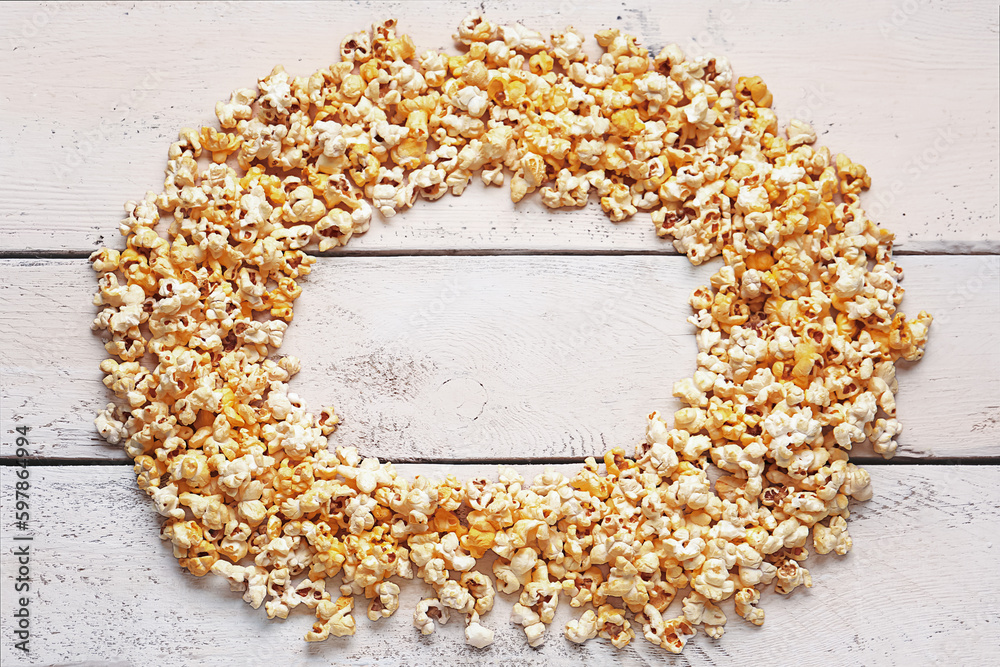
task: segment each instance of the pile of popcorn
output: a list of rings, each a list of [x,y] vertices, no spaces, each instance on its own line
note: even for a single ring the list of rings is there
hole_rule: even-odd
[[[734,79],[722,57],[688,58],[674,45],[652,57],[633,37],[612,29],[595,34],[603,53],[596,61],[583,53],[584,37],[572,27],[547,38],[521,25],[496,25],[474,14],[458,27],[461,56],[432,51],[416,57],[414,43],[389,20],[343,39],[339,62],[302,79],[280,68],[215,107],[221,128],[184,129],[170,149],[163,191],[126,205],[126,250],[101,249],[90,258],[100,278],[94,327],[106,337],[105,384],[118,396],[95,420],[101,435],[133,456],[138,483],[166,519],[161,531],[182,566],[195,575],[218,574],[270,617],[284,618],[299,604],[316,611],[309,642],[355,633],[354,600],[363,594],[370,620],[391,616],[399,606],[398,578],[420,578],[436,591],[414,611],[413,624],[426,635],[456,615],[464,617],[467,643],[482,648],[494,640],[484,622],[498,591],[520,595],[511,615],[534,647],[543,642],[560,599],[586,610],[563,630],[573,643],[603,637],[620,649],[638,635],[676,654],[699,629],[715,639],[723,634],[730,597],[737,615],[761,625],[760,590],[770,584],[784,595],[812,580],[802,564],[810,552],[847,554],[849,501],[871,497],[870,475],[848,461],[852,445],[868,440],[887,458],[896,450],[894,361],[921,358],[931,319],[924,311],[911,321],[899,312],[902,272],[891,259],[893,236],[865,215],[858,198],[871,182],[863,166],[814,145],[811,127],[793,120],[780,135],[767,86],[757,77]],[[699,352],[694,376],[677,382],[673,391],[687,406],[666,419],[654,412],[633,457],[616,448],[570,477],[550,470],[529,483],[510,468],[500,468],[498,479],[405,479],[390,464],[326,442],[339,420],[332,407],[313,414],[288,387],[300,361],[276,354],[314,259],[303,249],[326,251],[367,230],[374,211],[387,218],[423,199],[461,194],[476,174],[489,186],[509,182],[513,202],[537,190],[546,207],[582,207],[595,195],[613,222],[649,210],[658,231],[697,264],[721,254],[725,264],[690,297]],[[663,617],[678,594],[684,595],[681,615]],[[493,577],[475,568],[490,553]]]

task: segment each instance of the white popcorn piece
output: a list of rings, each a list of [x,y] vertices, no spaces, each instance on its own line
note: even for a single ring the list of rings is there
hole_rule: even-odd
[[[894,418],[886,419],[880,418],[865,426],[865,433],[871,442],[876,453],[880,454],[885,458],[891,458],[895,453],[897,446],[895,439],[902,431],[902,424]]]
[[[582,643],[597,636],[598,630],[597,626],[598,622],[597,615],[594,610],[586,610],[580,618],[567,622],[565,629],[565,635],[567,639],[575,643]]]
[[[290,113],[294,104],[296,103],[291,91],[290,81],[287,72],[278,64],[266,78],[259,80],[258,87],[261,93],[260,103],[267,108],[274,111],[280,117]]]
[[[815,131],[810,125],[802,121],[792,119],[786,128],[786,132],[789,147],[814,143],[817,138]]]
[[[422,600],[418,604],[414,614],[413,621],[415,627],[424,635],[432,634],[436,628],[436,623],[445,624],[450,620],[450,615],[446,607],[436,598],[430,598]]]
[[[220,101],[216,105],[216,114],[223,128],[235,128],[239,120],[249,120],[252,116],[252,105],[256,99],[256,93],[250,89],[237,89],[232,93],[229,102]]]
[[[480,624],[480,618],[478,613],[473,612],[465,629],[466,643],[480,649],[484,648],[494,642],[494,631]]]
[[[469,614],[473,613],[475,605],[475,600],[468,590],[461,585],[458,581],[453,580],[449,580],[436,591],[441,604],[462,614]]]
[[[479,12],[473,11],[459,23],[458,34],[454,36],[455,40],[463,44],[468,45],[475,42],[488,42],[494,39],[497,34],[497,28],[492,24],[485,20]]]
[[[375,595],[369,605],[367,615],[370,620],[374,621],[391,616],[399,608],[399,598],[400,590],[397,584],[390,582],[381,582],[375,586]]]
[[[511,622],[522,626],[529,646],[534,647],[540,646],[544,641],[545,629],[545,625],[542,621],[540,616],[534,609],[525,606],[519,603],[515,603],[511,616]]]
[[[597,626],[598,636],[610,640],[615,647],[620,649],[629,643],[634,636],[634,632],[631,628],[631,624],[625,616],[624,610],[616,608],[609,604],[604,604],[598,610]]]
[[[109,444],[114,445],[118,444],[129,435],[121,410],[113,403],[108,403],[104,410],[100,412],[95,420],[95,424],[100,434]]]
[[[534,31],[527,28],[519,23],[517,23],[512,26],[499,26],[499,35],[507,47],[513,50],[525,53],[535,53],[542,50],[547,46],[544,38],[540,32]]]
[[[743,618],[755,625],[759,626],[763,624],[765,615],[763,610],[755,606],[760,598],[760,592],[753,588],[743,588],[735,595],[735,608],[737,613]]]
[[[778,568],[777,575],[778,580],[775,586],[776,591],[783,594],[787,594],[800,585],[811,587],[812,583],[811,577],[808,571],[800,566],[795,560],[788,559],[782,566]]]

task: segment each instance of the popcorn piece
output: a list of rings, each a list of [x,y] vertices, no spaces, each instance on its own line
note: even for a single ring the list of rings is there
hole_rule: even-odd
[[[758,626],[763,624],[765,615],[763,610],[754,606],[760,600],[760,592],[753,588],[742,588],[735,596],[736,611],[743,618]]]
[[[786,134],[788,138],[788,144],[789,148],[801,145],[810,144],[814,143],[818,137],[812,127],[808,124],[798,120],[792,119],[789,123],[786,129]]]
[[[463,572],[460,578],[460,585],[467,590],[474,600],[474,612],[480,615],[485,614],[491,610],[493,606],[495,595],[495,590],[489,577],[477,571]]]
[[[465,629],[466,643],[480,649],[484,648],[494,642],[494,634],[493,630],[486,628],[480,624],[480,618],[478,612],[473,612]]]
[[[643,623],[644,635],[647,640],[675,654],[679,654],[683,649],[688,639],[696,633],[695,628],[688,623],[684,616],[667,620],[663,619],[661,614],[653,605],[646,605],[639,620]]]
[[[422,600],[418,604],[414,614],[413,625],[420,630],[421,634],[426,635],[432,634],[436,628],[435,622],[446,625],[450,618],[449,612],[442,602],[436,598],[429,598]]]
[[[235,128],[239,121],[251,120],[252,114],[252,105],[256,99],[256,93],[250,89],[238,89],[232,93],[229,102],[218,102],[215,109],[222,128]]]
[[[716,605],[704,596],[696,592],[694,592],[684,599],[683,611],[685,619],[694,626],[704,625],[706,633],[713,638],[718,638],[722,636],[725,623],[727,619],[725,613]]]
[[[846,520],[839,515],[831,519],[828,526],[817,523],[813,528],[813,543],[817,553],[824,554],[834,551],[839,555],[844,555],[849,552],[852,546],[852,541],[847,532]]]
[[[894,454],[897,448],[897,444],[894,439],[897,436],[902,432],[902,424],[897,420],[893,418],[885,419],[880,418],[865,426],[865,433],[872,443],[875,452],[880,454],[885,458],[891,458]],[[894,401],[892,405],[894,409]]]
[[[635,636],[630,623],[625,617],[625,610],[615,608],[611,605],[605,604],[598,609],[597,630],[600,637],[609,639],[616,648],[622,648],[630,642]]]
[[[462,614],[470,614],[474,612],[475,600],[468,590],[461,586],[459,582],[454,580],[449,580],[443,585],[437,591],[441,604]]]
[[[534,31],[528,29],[519,23],[517,23],[512,26],[499,26],[499,35],[508,48],[528,54],[535,53],[545,48],[545,41],[541,33]]]
[[[455,40],[463,44],[468,45],[477,42],[487,42],[491,41],[496,37],[497,27],[485,20],[479,12],[471,12],[460,24],[458,30],[458,34],[454,36]]]
[[[787,594],[802,584],[807,588],[812,586],[812,579],[807,569],[800,567],[796,561],[789,559],[778,569],[777,574],[778,581],[775,586],[775,589],[778,593]]]
[[[724,560],[719,558],[712,558],[704,561],[699,573],[693,578],[691,584],[693,589],[710,600],[721,600],[735,593],[735,585],[729,577],[728,569]]]
[[[536,610],[516,602],[513,608],[511,618],[511,622],[523,627],[529,646],[534,647],[540,646],[544,641],[545,626]]]
[[[381,582],[375,586],[375,595],[369,605],[367,615],[370,620],[374,621],[391,616],[398,609],[400,588],[392,582]]]
[[[850,496],[857,500],[862,501],[869,500],[872,496],[871,479],[868,472],[848,462],[846,470],[845,480],[841,488],[841,492],[845,495]]]
[[[114,445],[119,443],[129,435],[122,413],[114,403],[108,403],[106,407],[98,416],[95,420],[95,424],[100,434],[109,444]]]
[[[351,614],[353,607],[353,597],[340,597],[335,601],[323,600],[316,608],[317,621],[314,625],[312,630],[306,633],[305,638],[308,642],[322,641],[332,634],[337,637],[353,635],[356,629],[355,622]]]

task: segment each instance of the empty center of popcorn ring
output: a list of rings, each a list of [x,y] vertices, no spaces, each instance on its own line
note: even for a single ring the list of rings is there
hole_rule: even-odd
[[[163,191],[126,205],[126,251],[102,249],[91,257],[99,278],[97,330],[106,331],[105,384],[118,396],[95,420],[102,435],[134,457],[137,480],[165,518],[162,535],[191,574],[220,574],[272,618],[303,604],[318,616],[307,641],[354,633],[354,597],[365,595],[371,620],[392,616],[400,604],[396,578],[421,577],[436,593],[416,608],[412,622],[425,635],[457,613],[466,617],[466,642],[482,649],[494,639],[481,620],[492,608],[496,590],[521,593],[512,615],[533,647],[541,643],[561,598],[587,610],[564,629],[574,643],[601,636],[621,648],[637,634],[676,654],[698,629],[718,638],[728,617],[718,603],[734,597],[736,614],[761,625],[760,588],[773,582],[781,594],[810,583],[807,542],[820,554],[848,552],[848,500],[871,497],[870,477],[847,460],[851,445],[868,440],[887,458],[895,451],[895,360],[921,358],[931,316],[908,320],[895,309],[902,299],[901,271],[891,259],[892,234],[873,223],[860,206],[860,192],[871,184],[863,166],[812,145],[817,136],[807,124],[792,120],[781,137],[766,85],[757,77],[732,79],[727,61],[711,56],[689,59],[674,45],[653,57],[632,37],[610,29],[595,34],[603,53],[596,61],[585,56],[582,35],[571,28],[547,38],[518,24],[499,27],[474,14],[463,21],[456,36],[466,53],[416,52],[391,19],[343,39],[340,62],[301,79],[280,68],[215,107],[222,129],[183,130],[170,149]],[[332,407],[313,414],[288,390],[299,361],[275,356],[314,258],[302,249],[328,250],[367,230],[374,210],[387,217],[423,199],[461,194],[476,173],[490,186],[509,180],[513,202],[538,189],[546,207],[584,207],[594,194],[613,222],[648,209],[658,231],[696,264],[721,254],[725,265],[690,296],[698,346],[697,371],[673,387],[686,406],[669,423],[654,412],[633,457],[617,447],[569,477],[550,470],[529,483],[508,467],[495,479],[404,479],[391,466],[346,447],[326,448],[339,420]],[[688,586],[680,616],[663,618],[672,600]],[[474,567],[489,551],[495,555],[491,577]],[[713,463],[724,473],[713,485],[706,472]],[[326,583],[340,574],[343,580],[335,598]],[[156,233],[163,215],[168,238]]]

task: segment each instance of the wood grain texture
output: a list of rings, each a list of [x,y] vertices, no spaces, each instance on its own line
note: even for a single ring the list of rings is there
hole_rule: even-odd
[[[13,428],[30,425],[30,449],[42,465],[30,468],[32,653],[13,649],[15,468],[0,465],[0,663],[6,665],[609,665],[995,665],[1000,629],[996,506],[1000,505],[1000,465],[925,465],[943,459],[997,456],[1000,439],[1000,173],[1000,29],[995,4],[860,0],[826,4],[807,2],[553,0],[353,2],[235,3],[5,3],[0,9],[0,258],[0,319],[0,456],[13,456]],[[110,397],[100,384],[103,347],[89,332],[94,275],[84,260],[52,259],[124,244],[116,229],[124,201],[160,187],[167,147],[180,127],[214,123],[213,104],[281,64],[304,75],[333,61],[342,35],[394,15],[419,48],[453,48],[454,26],[473,7],[502,24],[518,20],[546,32],[572,24],[587,34],[612,26],[636,34],[651,50],[676,41],[690,53],[714,52],[730,57],[737,75],[761,75],[774,93],[778,117],[811,120],[822,143],[867,165],[875,184],[863,200],[870,213],[896,234],[906,268],[906,313],[927,310],[936,316],[925,360],[900,366],[899,415],[906,427],[894,465],[871,466],[876,498],[853,511],[851,555],[810,558],[814,587],[786,597],[764,593],[767,624],[756,629],[733,615],[722,640],[697,636],[681,656],[671,656],[640,638],[622,652],[597,639],[579,648],[562,638],[562,626],[578,612],[563,604],[542,648],[531,650],[509,618],[512,599],[503,595],[483,623],[497,631],[497,643],[483,652],[464,645],[460,619],[423,638],[411,627],[412,609],[431,590],[418,581],[404,585],[400,613],[375,627],[358,611],[358,635],[309,646],[301,638],[313,620],[305,613],[272,623],[215,577],[198,579],[182,572],[157,534],[160,519],[136,483],[123,451],[98,439],[91,421]],[[308,279],[282,353],[300,355],[304,369],[292,386],[315,409],[333,402],[345,421],[333,440],[394,461],[439,460],[433,464],[400,464],[403,475],[495,475],[495,467],[465,461],[512,460],[528,479],[542,468],[527,461],[576,459],[640,440],[647,412],[675,410],[672,383],[693,371],[695,348],[685,297],[711,273],[675,255],[644,214],[614,226],[593,203],[583,210],[549,211],[533,196],[514,206],[505,188],[485,190],[476,182],[464,196],[423,203],[390,221],[381,221],[339,253],[361,256],[322,259]],[[115,465],[49,466],[69,458]]]
[[[357,612],[358,634],[309,646],[301,638],[312,622],[308,614],[293,612],[286,621],[268,621],[263,611],[251,609],[217,577],[195,578],[182,572],[157,534],[159,519],[125,467],[101,466],[82,468],[32,468],[31,610],[34,633],[27,659],[10,645],[13,596],[5,594],[0,609],[2,660],[5,665],[343,665],[569,665],[586,664],[623,665],[864,665],[993,664],[1000,637],[1000,618],[996,605],[1000,584],[995,575],[997,552],[995,508],[1000,501],[1000,468],[984,466],[954,467],[897,466],[872,468],[876,498],[857,507],[849,524],[855,548],[848,556],[811,557],[808,563],[815,585],[784,598],[769,591],[762,596],[767,622],[757,629],[736,616],[729,601],[722,606],[731,619],[721,640],[695,636],[680,657],[673,657],[639,637],[621,652],[600,639],[575,647],[561,636],[565,621],[579,613],[563,603],[541,649],[529,649],[519,628],[508,622],[513,599],[502,595],[483,623],[497,632],[496,644],[482,652],[464,645],[461,620],[454,620],[430,637],[421,637],[411,625],[413,607],[431,590],[419,581],[404,582],[400,612],[375,626]],[[2,554],[4,592],[12,590],[16,562],[7,548]],[[403,466],[400,473],[439,476],[451,471],[447,466]],[[3,506],[11,504],[13,470],[3,467]],[[496,474],[487,466],[456,466],[462,475]],[[4,543],[12,537],[11,515],[3,513]],[[521,467],[527,478],[541,471],[538,465]]]
[[[737,74],[760,74],[773,90],[779,117],[812,120],[824,143],[866,165],[876,182],[865,203],[876,218],[899,235],[899,248],[908,252],[963,253],[1000,251],[998,208],[998,18],[992,2],[934,3],[857,0],[821,5],[804,0],[754,5],[740,0],[623,3],[564,0],[549,2],[463,0],[454,2],[201,3],[5,4],[0,78],[0,251],[80,252],[123,243],[115,230],[123,202],[160,187],[167,146],[180,127],[214,122],[213,105],[235,88],[250,86],[280,61],[293,73],[307,74],[332,62],[342,35],[394,15],[420,48],[453,48],[451,35],[468,10],[482,6],[490,19],[505,23],[517,20],[547,32],[572,24],[588,35],[608,26],[630,31],[653,50],[674,41],[692,53],[717,52],[730,58]],[[673,250],[669,243],[657,239],[645,214],[615,228],[592,203],[583,211],[548,211],[532,196],[515,208],[502,189],[485,193],[478,186],[464,196],[421,205],[386,224],[378,223],[349,247],[356,252],[467,251],[562,251],[599,252]]]
[[[707,283],[712,267],[693,267],[679,256],[525,257],[358,257],[321,259],[308,277],[282,352],[300,357],[304,366],[292,387],[315,410],[333,403],[344,423],[332,440],[390,460],[583,458],[616,446],[630,448],[644,436],[645,416],[654,409],[668,414],[681,405],[672,396],[673,382],[693,372],[696,349],[686,299],[692,288]],[[8,431],[21,424],[32,426],[32,451],[38,457],[125,460],[124,452],[103,443],[94,432],[92,417],[109,401],[98,366],[105,355],[99,338],[88,335],[94,276],[84,260],[0,260],[0,334],[7,343],[0,350],[0,420]],[[1000,428],[1000,258],[993,256],[907,256],[899,259],[906,272],[904,312],[930,311],[936,318],[925,359],[899,365],[898,413],[906,429],[900,439],[899,459],[995,455]],[[13,456],[12,438],[4,438],[2,455]]]

